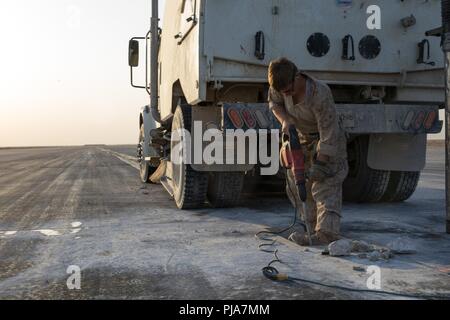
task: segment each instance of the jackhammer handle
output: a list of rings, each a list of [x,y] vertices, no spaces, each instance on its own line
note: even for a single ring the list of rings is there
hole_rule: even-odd
[[[290,146],[291,150],[296,150],[300,151],[302,147],[300,141],[297,130],[294,124],[289,127],[289,138]],[[306,190],[304,172],[302,172],[300,177],[296,177],[297,182],[297,186],[300,199],[304,202],[307,200],[307,194]],[[303,154],[301,153],[301,154],[303,158]]]
[[[291,147],[292,150],[301,148],[300,140],[295,125],[290,125],[289,130],[289,140]]]

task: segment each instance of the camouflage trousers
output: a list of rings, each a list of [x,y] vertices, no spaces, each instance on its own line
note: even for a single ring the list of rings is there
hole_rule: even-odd
[[[338,239],[340,232],[340,221],[342,214],[342,184],[348,173],[348,164],[346,158],[341,158],[333,161],[328,164],[334,174],[333,177],[328,178],[323,181],[307,181],[306,185],[307,193],[307,200],[305,204],[305,211],[299,197],[292,172],[287,169],[287,193],[291,202],[298,210],[299,217],[308,225],[310,232],[321,232],[332,238]],[[310,168],[313,162],[315,152],[305,149],[304,151],[306,156],[305,166],[306,172]]]

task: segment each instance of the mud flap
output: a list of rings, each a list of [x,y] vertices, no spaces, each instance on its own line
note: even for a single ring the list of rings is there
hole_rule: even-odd
[[[368,166],[374,170],[395,171],[412,171],[416,172],[424,170],[426,157],[426,152],[427,134],[419,134],[415,135],[411,134],[372,134],[370,136],[367,161]]]

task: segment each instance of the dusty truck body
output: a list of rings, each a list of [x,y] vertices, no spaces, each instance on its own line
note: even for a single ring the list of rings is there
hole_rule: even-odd
[[[444,61],[439,34],[440,1],[344,0],[331,1],[327,0],[304,1],[292,0],[167,0],[162,28],[158,27],[156,14],[152,19],[152,29],[144,39],[150,44],[147,56],[151,81],[144,86],[150,94],[152,104],[143,108],[139,118],[141,132],[138,150],[142,180],[147,181],[159,165],[162,184],[174,197],[179,208],[191,208],[200,206],[207,200],[215,206],[231,206],[236,204],[243,187],[245,177],[258,177],[259,166],[247,164],[240,165],[174,164],[170,162],[170,151],[174,146],[170,133],[179,128],[192,129],[194,121],[203,121],[203,130],[212,127],[222,131],[240,126],[244,130],[277,128],[277,124],[267,107],[267,68],[271,60],[283,56],[292,60],[304,71],[329,85],[333,92],[340,123],[347,133],[350,171],[344,186],[344,198],[353,201],[402,201],[410,197],[414,191],[425,164],[427,134],[440,133],[442,126],[438,113],[445,100]],[[137,38],[133,38],[130,44],[130,67],[137,67]]]

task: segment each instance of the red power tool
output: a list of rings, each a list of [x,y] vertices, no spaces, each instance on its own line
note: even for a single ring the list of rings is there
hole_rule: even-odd
[[[296,191],[292,189],[288,178],[287,183],[290,192],[297,192],[302,203],[303,215],[300,209],[300,204],[298,204],[296,195],[292,195],[294,199],[296,212],[301,217],[303,224],[308,236],[310,245],[312,245],[312,242],[310,226],[305,222],[307,193],[306,188],[305,158],[295,125],[291,125],[289,128],[289,136],[283,135],[283,146],[280,153],[281,162],[283,167],[291,171],[293,175],[296,187]]]
[[[306,202],[307,198],[306,185],[305,162],[305,158],[297,131],[295,126],[291,125],[289,128],[289,134],[287,138],[286,135],[283,135],[283,145],[285,146],[281,150],[281,154],[280,156],[283,167],[292,171],[299,196],[302,202]]]

